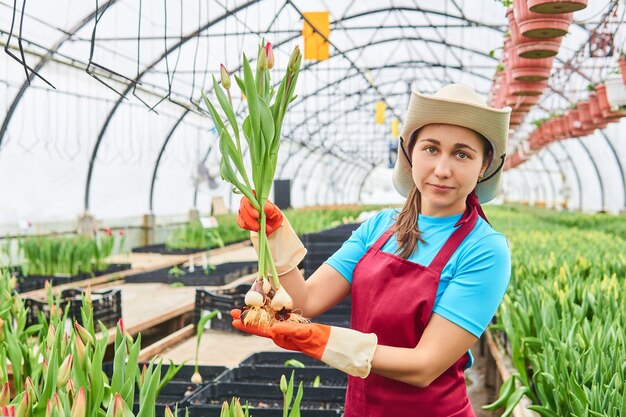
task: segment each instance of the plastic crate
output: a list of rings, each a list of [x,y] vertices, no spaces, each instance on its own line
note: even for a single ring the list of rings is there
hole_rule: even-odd
[[[287,360],[294,359],[302,363],[307,367],[329,367],[325,363],[298,352],[274,351],[266,351],[262,352],[257,352],[244,359],[238,366],[242,367],[246,366],[251,367],[284,367]]]
[[[181,406],[188,408],[190,417],[219,417],[222,403],[226,401],[230,403],[232,397],[240,397],[241,405],[250,404],[250,414],[256,417],[283,417],[283,395],[278,386],[251,384],[242,391],[243,387],[237,386],[240,391],[233,392],[234,385],[217,383],[205,386],[189,397]],[[326,391],[313,388],[305,388],[303,398],[300,409],[302,417],[341,417],[345,400],[328,398]]]
[[[225,290],[214,290],[196,289],[196,294],[194,312],[194,323],[198,323],[201,316],[209,312],[216,310],[221,312],[222,318],[215,317],[207,323],[207,328],[236,332],[245,334],[232,327],[232,320],[230,315],[230,311],[235,308],[240,308],[244,305],[245,295],[250,288],[250,284],[243,284],[234,288]]]
[[[311,389],[314,381],[319,377],[319,387],[314,389],[327,389],[327,398],[333,398],[345,400],[345,393],[348,379],[346,374],[336,369],[329,367],[310,367],[300,368],[285,366],[262,367],[240,366],[241,367],[231,369],[223,373],[215,379],[215,383],[227,384],[226,383],[247,385],[251,384],[278,385],[282,374],[289,378],[294,372],[294,380],[298,382],[302,382],[305,388],[310,387]]]
[[[109,264],[105,270],[101,271],[94,271],[91,273],[82,273],[74,276],[48,275],[32,275],[24,276],[19,273],[19,271],[15,271],[17,279],[17,286],[16,291],[23,293],[43,288],[47,279],[52,286],[66,284],[87,279],[112,273],[130,269],[132,264]]]
[[[121,293],[121,289],[111,289],[109,290],[92,292],[92,299],[94,323],[102,321],[107,328],[114,327],[118,321],[122,316]],[[60,307],[63,311],[69,303],[68,319],[77,321],[82,325],[81,309],[82,305],[82,295],[86,292],[82,289],[78,288],[71,288],[60,291]],[[48,301],[26,297],[24,299],[25,307],[28,307],[26,322],[27,326],[39,323],[39,313],[43,313],[48,320],[49,318],[49,308]]]

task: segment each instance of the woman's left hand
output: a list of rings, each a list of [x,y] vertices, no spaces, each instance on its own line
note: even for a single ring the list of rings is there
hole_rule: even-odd
[[[244,332],[272,339],[276,345],[288,350],[298,351],[310,356],[351,375],[355,376],[366,377],[371,369],[371,363],[377,344],[377,338],[375,334],[366,334],[350,329],[313,323],[278,322],[267,328],[243,324],[240,318],[241,310],[235,309],[230,312],[233,319],[232,326]]]

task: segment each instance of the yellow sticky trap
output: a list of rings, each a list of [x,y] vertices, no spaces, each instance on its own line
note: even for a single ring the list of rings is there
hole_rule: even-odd
[[[329,39],[330,33],[329,12],[303,12],[304,20],[304,25],[302,33],[304,38],[304,59],[323,61],[329,58],[329,44],[325,39]]]
[[[375,120],[376,124],[384,124],[385,122],[385,118],[386,104],[383,102],[377,102],[375,105]]]
[[[393,118],[391,122],[391,136],[394,138],[398,138],[399,134],[399,121],[397,118]]]

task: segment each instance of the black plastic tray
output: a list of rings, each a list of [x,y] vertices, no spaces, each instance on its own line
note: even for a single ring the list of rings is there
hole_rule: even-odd
[[[302,363],[307,367],[329,367],[325,363],[298,352],[276,351],[265,351],[263,352],[258,352],[251,355],[244,359],[239,365],[241,367],[245,366],[258,367],[260,366],[265,367],[284,367],[287,360],[294,359]]]
[[[245,275],[256,272],[258,263],[254,261],[248,262],[232,262],[219,264],[215,265],[216,269],[210,271],[208,275],[205,275],[201,267],[196,266],[195,271],[191,273],[180,265],[178,266],[185,271],[185,274],[178,277],[169,274],[170,268],[165,268],[126,277],[124,282],[131,283],[163,283],[170,284],[180,282],[187,286],[217,286],[229,283]]]
[[[330,367],[312,367],[298,368],[287,366],[277,366],[260,368],[256,367],[240,366],[241,367],[231,369],[223,373],[215,379],[215,383],[225,384],[227,383],[249,385],[278,385],[282,374],[289,378],[294,372],[294,380],[298,382],[302,381],[305,387],[311,387],[315,379],[319,378],[320,385],[318,389],[328,389],[328,398],[345,398],[345,389],[347,385],[347,375],[340,371]]]
[[[121,290],[119,288],[102,291],[92,291],[92,301],[94,322],[102,321],[107,328],[114,327],[118,321],[122,316]],[[81,306],[82,308],[82,299],[81,295],[85,293],[85,290],[80,288],[69,288],[61,291],[60,296],[60,307],[63,312],[69,303],[68,319],[76,319],[82,326]],[[49,320],[49,308],[47,299],[40,299],[25,297],[23,302],[27,308],[26,325],[28,326],[39,323],[39,312],[43,313]]]
[[[221,406],[224,401],[230,402],[233,396],[240,397],[240,401],[243,405],[247,403],[251,405],[250,414],[254,417],[282,417],[283,398],[278,386],[273,387],[257,385],[251,385],[249,391],[232,393],[230,386],[217,383],[206,386],[187,398],[183,405],[189,409],[190,417],[219,417]],[[333,417],[342,415],[344,401],[335,401],[322,397],[322,393],[316,394],[316,388],[304,388],[304,393],[300,408],[302,417]]]
[[[60,285],[74,282],[125,270],[131,269],[131,264],[109,264],[105,270],[101,271],[94,271],[90,274],[84,273],[73,276],[36,275],[32,275],[24,276],[20,275],[19,271],[16,271],[17,283],[16,291],[23,293],[43,288],[47,279],[51,285]]]
[[[232,327],[232,320],[230,315],[230,311],[235,308],[241,308],[244,304],[245,295],[250,288],[250,284],[243,284],[234,288],[225,290],[213,291],[202,289],[196,289],[196,294],[194,312],[194,323],[197,324],[203,311],[209,311],[218,310],[222,313],[222,318],[215,317],[210,320],[210,328],[214,329],[247,334]]]

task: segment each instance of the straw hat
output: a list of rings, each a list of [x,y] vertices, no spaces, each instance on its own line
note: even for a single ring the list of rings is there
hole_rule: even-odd
[[[425,125],[436,123],[456,125],[468,128],[480,133],[490,141],[494,154],[493,158],[483,177],[482,181],[477,184],[476,191],[480,203],[485,203],[491,200],[499,194],[502,185],[501,170],[505,160],[511,108],[507,107],[500,109],[488,107],[483,99],[470,87],[460,84],[451,84],[442,88],[430,97],[413,90],[410,100],[400,138],[407,152],[409,143],[414,132]],[[402,196],[407,197],[414,185],[410,163],[402,150],[399,150],[393,173],[393,182],[396,189]]]

